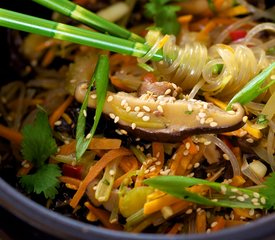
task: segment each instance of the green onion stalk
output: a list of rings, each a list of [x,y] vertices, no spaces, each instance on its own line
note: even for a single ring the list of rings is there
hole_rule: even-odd
[[[71,42],[114,52],[122,54],[130,55],[136,57],[143,57],[150,49],[150,47],[142,43],[138,42],[134,42],[129,40],[116,37],[75,27],[60,23],[31,16],[3,9],[0,8],[0,26],[36,34],[41,35],[48,37]],[[163,56],[161,50],[153,56],[151,60],[158,61],[163,60]]]
[[[125,39],[131,40],[135,42],[139,42],[144,43],[145,41],[144,39],[136,34],[131,32],[124,28],[120,26],[108,21],[92,12],[74,3],[67,0],[32,0],[35,2],[48,8],[52,10],[60,13],[93,28],[101,32],[116,36]]]

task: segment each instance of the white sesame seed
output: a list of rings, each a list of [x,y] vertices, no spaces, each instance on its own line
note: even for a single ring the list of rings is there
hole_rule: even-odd
[[[111,170],[110,168],[109,173],[111,176],[114,176],[115,172],[112,168]]]
[[[246,141],[249,143],[253,143],[255,141],[251,138],[247,138]]]
[[[230,110],[226,112],[229,114],[232,115],[236,114],[235,113],[235,111],[231,110]]]
[[[114,115],[116,114],[110,113],[109,115],[111,119],[115,119],[116,116]]]
[[[86,136],[86,139],[90,139],[92,136],[91,132],[90,134],[89,132]]]
[[[193,177],[194,176],[194,172],[191,172],[191,173],[186,176],[188,177]]]
[[[258,202],[258,198],[252,198],[251,201],[253,203],[257,203]]]
[[[84,84],[81,84],[80,88],[83,90],[87,89],[88,85],[87,83],[82,83]]]
[[[258,212],[255,216],[257,217],[255,218],[260,218],[261,216],[260,212],[259,214]]]
[[[160,161],[156,161],[155,164],[156,165],[158,166],[162,164],[161,163]]]
[[[97,189],[97,185],[95,185],[94,187],[93,185],[93,190],[96,190]]]
[[[137,115],[137,117],[143,117],[145,113],[143,112],[139,112]]]
[[[126,103],[126,99],[123,99],[121,102],[121,106],[124,106]]]
[[[205,140],[204,145],[210,145],[211,143],[211,141],[206,141]]]
[[[163,112],[163,107],[160,105],[158,105],[157,108],[159,112],[163,113],[164,111]]]
[[[109,97],[108,95],[107,102],[109,102],[113,101],[114,97],[113,99],[113,96],[110,95]]]
[[[201,118],[205,118],[206,117],[206,113],[202,112],[201,112],[197,115]]]
[[[187,150],[190,149],[191,144],[188,142],[185,144],[185,147]]]
[[[207,118],[205,121],[206,124],[208,124],[214,121],[214,119],[212,118]]]
[[[194,164],[194,168],[198,168],[200,165],[200,163],[198,162]]]
[[[211,228],[215,227],[218,223],[216,220],[215,223],[214,221],[211,225]]]
[[[238,196],[237,199],[238,200],[242,202],[246,200],[245,199],[243,196]]]
[[[215,127],[219,124],[217,123],[213,121],[213,123],[212,121],[209,125],[212,127]]]
[[[152,172],[156,170],[156,167],[155,166],[151,166],[149,171]]]
[[[211,173],[207,173],[207,174],[208,179],[211,175]]]
[[[25,168],[29,168],[30,166],[30,164],[28,163],[26,163],[22,166]]]
[[[189,112],[193,110],[192,106],[189,102],[187,105],[187,107]]]
[[[246,123],[248,119],[248,116],[244,116],[242,119],[243,122]]]
[[[211,199],[211,201],[216,202],[218,202],[218,199]]]
[[[201,208],[197,208],[196,211],[197,212],[199,213],[202,209]]]
[[[183,153],[184,156],[187,156],[189,154],[189,150],[185,150]]]
[[[231,191],[232,192],[236,193],[237,191],[238,193],[238,189],[234,188],[232,188]]]
[[[250,209],[249,211],[249,215],[252,216],[254,215],[255,211],[254,209]]]
[[[70,83],[74,83],[78,80],[75,79],[72,79],[71,78]]]
[[[201,118],[200,120],[200,124],[202,124],[202,126],[205,122],[205,118]]]
[[[225,194],[227,190],[226,186],[222,185],[221,186],[221,191],[224,195]]]
[[[89,96],[93,99],[96,99],[97,97],[97,95],[95,94],[91,94],[91,96]]]
[[[209,227],[206,231],[206,233],[211,233],[211,229]]]
[[[126,112],[130,112],[131,111],[131,107],[129,106],[126,107]]]
[[[128,134],[126,130],[122,129],[120,130],[122,134],[127,135]]]
[[[115,132],[120,135],[123,135],[119,129],[116,129]]]
[[[132,123],[131,126],[132,129],[134,130],[136,127],[136,123]]]
[[[262,198],[261,196],[260,201],[262,204],[266,204],[266,200],[263,196]]]
[[[249,197],[249,195],[245,194],[243,194],[243,197],[246,199],[250,198]]]
[[[134,109],[135,112],[139,112],[140,111],[140,107],[138,106],[137,105]]]
[[[119,117],[117,115],[114,119],[114,123],[117,123],[119,121]]]
[[[177,85],[174,83],[172,83],[172,87],[176,90],[177,89]]]
[[[142,119],[144,121],[149,121],[150,119],[150,117],[148,116],[143,116]]]
[[[234,194],[233,196],[229,196],[230,199],[235,199],[236,197]]]
[[[147,169],[143,172],[146,174],[150,173],[149,172],[149,169]]]
[[[271,75],[270,78],[271,80],[275,80],[275,75]]]
[[[62,123],[62,121],[60,120],[57,121],[53,124],[56,126],[60,126]]]
[[[87,112],[84,108],[83,113],[84,117],[87,117]]]
[[[188,164],[187,168],[188,170],[192,169],[193,165],[192,164]]]
[[[185,213],[187,214],[191,214],[193,211],[193,209],[188,209],[188,211],[187,209]]]
[[[167,89],[164,94],[165,95],[169,95],[171,93],[171,89]]]
[[[225,153],[224,152],[223,157],[225,160],[229,160],[229,156]]]
[[[143,106],[143,108],[146,112],[150,112],[152,110],[147,106]]]
[[[258,206],[261,204],[258,202],[253,202],[253,205]]]
[[[260,198],[260,194],[256,192],[253,192],[253,196],[256,198]]]

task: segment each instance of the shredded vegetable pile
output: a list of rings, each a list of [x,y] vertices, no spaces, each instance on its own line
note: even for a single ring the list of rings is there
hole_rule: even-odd
[[[109,1],[75,0],[73,2],[141,36],[149,50],[143,57],[135,57],[34,34],[23,34],[9,29],[13,41],[22,42],[15,58],[24,60],[20,78],[1,87],[0,94],[0,131],[1,175],[23,193],[50,209],[78,220],[111,229],[136,233],[177,234],[208,233],[245,224],[272,213],[275,208],[275,151],[275,17],[275,7],[270,6],[264,1],[224,0],[189,0]],[[85,29],[96,31],[54,11],[52,17],[54,21],[66,23]],[[153,58],[162,53],[163,59],[159,62]]]

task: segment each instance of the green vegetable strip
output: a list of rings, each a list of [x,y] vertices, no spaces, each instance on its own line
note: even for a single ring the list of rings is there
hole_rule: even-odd
[[[227,110],[231,108],[232,104],[237,102],[244,105],[244,104],[248,103],[253,100],[265,91],[273,84],[275,83],[275,80],[271,80],[266,86],[262,87],[262,85],[266,79],[271,73],[275,68],[275,62],[271,64],[259,74],[246,84],[243,89],[236,94],[231,100],[227,106]]]
[[[100,119],[104,104],[106,96],[108,84],[109,68],[109,63],[108,56],[102,54],[99,58],[94,74],[90,83],[87,90],[79,115],[77,123],[76,134],[76,159],[79,160],[86,150],[95,132]],[[96,82],[97,104],[94,122],[91,130],[89,138],[85,137],[86,115],[84,112],[86,112],[90,92],[94,82]]]
[[[260,198],[265,198],[265,196],[260,194],[256,204],[253,202],[255,198],[255,192],[244,188],[238,188],[234,187],[224,184],[218,183],[196,178],[185,177],[181,176],[161,176],[144,180],[144,183],[156,188],[167,193],[182,199],[196,203],[204,205],[213,206],[218,206],[236,208],[255,208],[262,209],[267,207],[260,201]],[[219,193],[217,197],[211,199],[189,191],[185,189],[195,185],[205,185],[213,189]]]
[[[67,16],[79,21],[87,25],[92,27],[97,30],[105,33],[105,32],[118,37],[131,40],[135,42],[142,42],[146,41],[141,37],[131,32],[124,28],[120,27],[120,26],[108,21],[103,18],[84,8],[74,3],[67,0],[32,0],[35,2],[48,8]]]
[[[0,9],[0,26],[6,27],[19,30],[41,35],[62,40],[64,40],[79,44],[85,45],[101,49],[134,56],[136,57],[140,57],[144,56],[149,49],[149,47],[141,43],[135,43],[131,41],[87,30],[47,20],[3,9]],[[152,60],[158,61],[163,59],[163,57],[159,52],[153,56]]]

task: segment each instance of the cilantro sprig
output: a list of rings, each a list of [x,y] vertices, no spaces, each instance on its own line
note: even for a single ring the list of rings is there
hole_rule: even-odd
[[[252,190],[247,188],[239,188],[235,187],[225,184],[207,181],[202,179],[186,177],[182,176],[161,176],[148,179],[144,180],[144,183],[179,198],[199,204],[211,206],[217,206],[235,208],[251,208],[266,209],[275,208],[275,195],[274,191],[275,187],[275,173],[272,173],[270,177],[266,181],[262,187],[259,187],[258,192]],[[207,197],[194,192],[189,191],[188,188],[195,185],[204,185],[210,187],[218,193]]]
[[[76,159],[79,160],[86,150],[95,132],[100,119],[104,104],[107,92],[109,71],[109,61],[108,56],[104,55],[100,55],[95,71],[92,78],[90,82],[85,96],[81,107],[77,122],[76,133]],[[88,104],[89,97],[91,89],[94,83],[96,84],[97,103],[94,121],[93,125],[88,135],[89,137],[85,136],[86,117],[85,114]]]
[[[145,16],[154,20],[156,27],[162,28],[161,29],[163,34],[172,34],[176,35],[179,33],[180,29],[180,25],[178,21],[177,20],[177,16],[176,12],[180,10],[180,7],[175,5],[171,4],[171,2],[180,2],[180,0],[150,0],[145,6]]]
[[[57,193],[57,189],[59,186],[59,182],[58,177],[62,175],[58,165],[54,164],[47,164],[47,160],[49,157],[57,152],[57,146],[54,138],[53,137],[51,128],[49,124],[48,119],[46,112],[39,108],[36,117],[33,124],[24,126],[22,130],[23,139],[22,144],[22,148],[21,150],[24,158],[32,163],[34,167],[34,173],[27,175],[21,177],[20,183],[25,189],[29,193],[33,192],[37,194],[43,193],[45,197],[53,199]]]

